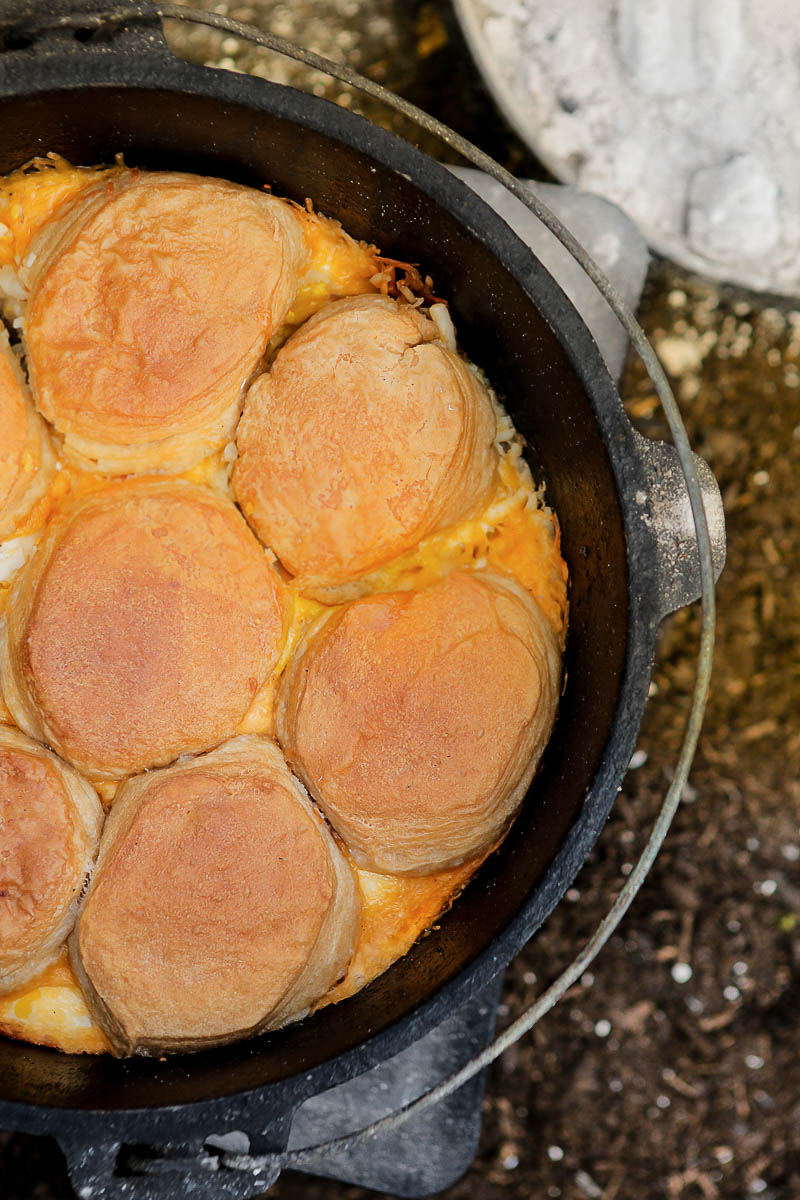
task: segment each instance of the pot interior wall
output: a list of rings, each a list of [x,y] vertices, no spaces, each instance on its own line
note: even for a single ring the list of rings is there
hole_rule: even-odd
[[[518,260],[502,263],[491,247],[431,197],[448,186],[435,169],[430,187],[418,185],[378,161],[391,151],[392,140],[376,133],[375,158],[311,127],[303,129],[286,109],[259,113],[247,105],[153,87],[84,87],[0,101],[0,173],[52,149],[81,164],[109,161],[121,150],[128,164],[217,174],[255,185],[268,182],[279,195],[312,200],[319,211],[338,218],[352,235],[377,243],[385,254],[421,264],[450,305],[464,351],[486,370],[530,446],[533,471],[547,482],[547,499],[558,511],[571,578],[567,682],[556,731],[520,816],[500,852],[489,861],[438,928],[367,991],[293,1028],[234,1047],[162,1063],[69,1057],[0,1039],[0,1090],[3,1099],[83,1107],[131,1107],[188,1102],[260,1086],[311,1069],[407,1016],[487,949],[541,884],[556,852],[581,811],[612,727],[625,657],[628,612],[625,538],[617,489],[596,417],[569,357],[515,276],[525,279],[527,291],[552,296],[552,283],[519,246]],[[452,182],[452,210],[458,212],[462,186]],[[334,110],[329,119],[334,129],[345,116],[353,129],[355,119]],[[328,107],[309,100],[321,127]],[[565,340],[576,315],[565,305]]]

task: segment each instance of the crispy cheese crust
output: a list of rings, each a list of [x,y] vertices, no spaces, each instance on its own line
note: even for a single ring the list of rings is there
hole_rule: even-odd
[[[239,455],[233,478],[234,492],[250,524],[298,580],[303,592],[328,602],[339,598],[335,588],[408,550],[432,531],[452,524],[485,503],[495,479],[498,458],[494,445],[496,418],[488,392],[470,370],[441,340],[436,324],[412,307],[375,294],[335,301],[312,316],[278,353],[269,373],[259,377],[250,389],[237,435]]]
[[[0,631],[0,672],[5,700],[18,725],[49,744],[92,779],[117,779],[211,747],[233,733],[279,657],[285,635],[286,603],[283,586],[267,556],[230,500],[184,481],[137,481],[117,485],[80,502],[49,530],[32,559],[15,578]]]
[[[23,331],[32,392],[42,413],[64,436],[64,451],[80,464],[112,475],[153,470],[180,472],[231,439],[240,412],[244,386],[258,365],[270,337],[283,321],[296,293],[298,273],[307,256],[301,224],[289,203],[227,181],[177,174],[120,170],[83,189],[42,227],[32,241],[20,275],[30,294]]]
[[[75,921],[80,898],[93,867],[102,823],[102,807],[96,793],[77,773],[44,748],[12,727],[0,725],[0,993],[10,992],[41,973],[43,969],[56,960]]]
[[[297,1019],[345,973],[359,933],[360,898],[351,868],[273,742],[257,737],[241,737],[196,760],[132,779],[121,789],[105,827],[96,872],[70,947],[73,966],[94,1014],[118,1054],[188,1050],[219,1044]]]
[[[361,868],[393,874],[424,874],[445,870],[478,855],[496,841],[514,815],[532,777],[552,727],[559,693],[560,655],[555,633],[536,602],[512,579],[487,572],[455,573],[424,590],[366,597],[332,612],[313,628],[283,675],[276,707],[276,733],[289,762],[312,793]]]

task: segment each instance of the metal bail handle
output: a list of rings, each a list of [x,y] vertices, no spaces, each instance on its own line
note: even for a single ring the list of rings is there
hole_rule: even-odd
[[[550,230],[588,275],[622,325],[652,381],[668,423],[688,495],[696,541],[702,608],[696,683],[672,782],[666,793],[645,848],[610,909],[582,950],[536,1001],[479,1054],[458,1071],[399,1110],[351,1134],[299,1150],[257,1155],[222,1152],[219,1157],[220,1169],[251,1174],[254,1194],[264,1188],[258,1184],[265,1174],[302,1166],[310,1156],[350,1149],[376,1135],[389,1132],[457,1090],[494,1061],[529,1031],[583,974],[622,920],[654,861],[677,810],[697,744],[709,690],[715,626],[714,565],[701,484],[681,415],[661,364],[633,314],[617,290],[564,225],[540,199],[479,148],[414,105],[354,71],[278,37],[216,13],[190,10],[171,3],[117,5],[104,11],[50,17],[40,14],[34,20],[37,31],[80,28],[102,31],[110,22],[118,26],[151,20],[153,16],[205,25],[301,62],[367,94],[395,110],[460,153],[468,161],[505,186]],[[16,30],[23,34],[27,25],[23,20]]]

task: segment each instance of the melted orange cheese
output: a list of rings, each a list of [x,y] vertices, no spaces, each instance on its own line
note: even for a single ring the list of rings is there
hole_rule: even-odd
[[[512,573],[537,598],[561,638],[566,622],[566,569],[561,559],[558,520],[543,504],[509,422],[497,435],[501,458],[495,495],[482,513],[425,539],[417,548],[367,577],[369,591],[420,588],[453,569],[486,566]],[[421,878],[382,876],[354,868],[362,896],[362,920],[359,941],[345,978],[320,1001],[318,1008],[354,994],[401,957],[449,905],[487,855],[449,871]],[[64,952],[58,961],[28,985],[0,997],[0,1033],[72,1052],[101,1053],[110,1048],[101,1029],[94,1023]],[[309,260],[289,315],[272,348],[331,298],[380,290],[380,266],[376,249],[351,239],[336,221],[301,209]],[[56,209],[100,173],[97,169],[74,168],[53,155],[0,181],[0,267],[19,265],[32,236]],[[282,656],[237,731],[274,735],[273,711],[275,691],[281,674],[305,630],[326,608],[302,594],[288,581],[291,604],[289,626]],[[60,462],[50,489],[15,531],[14,537],[37,536],[70,504],[109,485],[108,479]],[[184,473],[183,477],[231,496],[230,472],[235,450],[224,449]],[[101,789],[104,801],[111,804],[116,784]],[[0,614],[10,583],[0,583]],[[0,698],[0,721],[12,721]]]
[[[50,218],[61,204],[75,196],[82,188],[105,173],[104,169],[73,167],[58,155],[49,155],[45,158],[37,159],[0,180],[0,266],[20,264],[33,236]]]
[[[544,505],[521,453],[521,445],[516,437],[501,457],[496,491],[483,512],[452,527],[435,533],[424,539],[417,547],[366,576],[365,589],[373,592],[423,588],[453,570],[489,567],[502,573],[510,573],[535,597],[561,640],[565,633],[567,605],[567,571],[560,554],[560,531],[555,514]]]
[[[69,1053],[101,1053],[110,1049],[103,1031],[93,1022],[64,951],[58,960],[44,971],[35,981],[15,991],[0,996],[0,1033],[56,1048]]]
[[[391,963],[405,955],[422,933],[429,930],[435,921],[452,902],[487,855],[458,867],[432,876],[402,878],[376,874],[355,868],[362,899],[361,933],[346,975],[314,1008],[318,1009],[344,999],[354,994],[385,971]]]
[[[286,324],[293,327],[302,323],[331,299],[376,291],[371,279],[380,271],[376,248],[356,241],[343,230],[339,222],[316,213],[299,210],[303,220],[303,230],[310,257],[308,265],[300,279],[298,291],[286,319]]]

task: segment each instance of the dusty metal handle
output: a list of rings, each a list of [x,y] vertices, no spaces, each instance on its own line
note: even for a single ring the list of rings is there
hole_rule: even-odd
[[[674,446],[646,438],[637,432],[635,438],[647,487],[633,496],[642,519],[654,538],[658,568],[656,591],[660,609],[659,620],[697,600],[703,593],[698,554],[698,537],[680,460]],[[691,454],[704,505],[715,581],[719,578],[725,562],[726,542],[724,512],[719,486],[708,464],[699,455]]]
[[[253,1146],[250,1136],[238,1130],[218,1135],[196,1135],[193,1130],[184,1144],[155,1145],[154,1128],[142,1132],[143,1142],[133,1142],[128,1130],[124,1141],[117,1140],[120,1132],[112,1130],[108,1140],[87,1140],[87,1135],[76,1132],[57,1135],[67,1163],[68,1173],[79,1200],[172,1200],[178,1194],[189,1194],[197,1200],[245,1200],[268,1189],[276,1181],[294,1113],[286,1113],[270,1134],[261,1135]],[[245,1172],[227,1164],[229,1159],[248,1154],[253,1150],[259,1156],[256,1169]]]
[[[133,0],[125,5],[127,15],[116,17],[110,9],[104,14],[99,14],[96,0],[3,0],[0,4],[0,54],[22,54],[39,58],[45,55],[71,53],[78,54],[120,52],[163,56],[173,55],[167,44],[159,16],[150,0]]]

